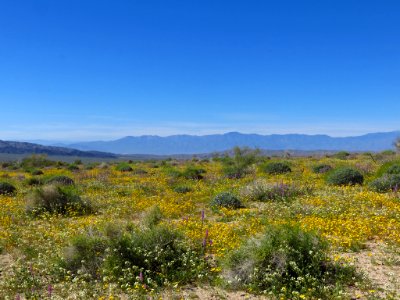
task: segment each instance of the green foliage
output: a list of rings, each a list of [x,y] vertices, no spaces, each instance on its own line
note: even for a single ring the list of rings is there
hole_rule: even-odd
[[[78,271],[84,274],[89,274],[93,278],[99,278],[99,271],[102,264],[106,249],[108,245],[108,241],[103,237],[99,235],[87,234],[82,234],[73,238],[71,242],[70,246],[65,249],[62,263],[63,267],[77,275]]]
[[[143,218],[143,224],[149,228],[152,228],[159,224],[164,217],[164,216],[159,206],[158,205],[154,205],[156,206],[151,207],[145,214]]]
[[[0,182],[0,195],[14,195],[17,191],[17,190],[14,185],[11,184],[7,182]]]
[[[228,256],[225,262],[228,270],[224,277],[236,288],[245,288],[262,293],[271,293],[278,298],[292,299],[293,295],[303,294],[308,299],[324,298],[333,291],[336,285],[347,281],[351,281],[355,271],[351,268],[332,263],[328,255],[328,244],[314,233],[302,230],[299,226],[287,225],[268,226],[263,238],[257,239],[252,239]]]
[[[127,163],[126,162],[122,162],[118,164],[115,168],[117,171],[124,172],[129,172],[133,171],[132,167]]]
[[[92,212],[92,205],[87,201],[82,200],[75,190],[71,187],[51,185],[46,186],[34,189],[27,197],[26,202],[27,202],[26,209],[27,213],[36,216],[44,213],[70,215],[79,215]]]
[[[24,158],[21,163],[21,167],[25,169],[41,168],[45,167],[54,166],[56,163],[54,161],[50,160],[48,160],[46,155],[32,155],[32,156]]]
[[[266,173],[271,175],[288,173],[292,171],[291,170],[290,165],[286,162],[270,162],[260,167]]]
[[[43,175],[44,174],[42,170],[38,169],[31,169],[27,171],[32,175],[35,176]]]
[[[381,177],[376,179],[369,184],[370,188],[375,191],[377,192],[384,193],[390,191],[397,191],[400,187],[400,174],[385,174]]]
[[[244,176],[250,171],[250,167],[257,161],[259,154],[259,150],[254,150],[247,148],[243,148],[235,147],[233,150],[234,154],[233,157],[226,156],[226,157],[220,159],[223,168],[222,169],[224,175],[229,178],[234,179],[242,178]]]
[[[190,186],[182,185],[178,185],[173,188],[173,192],[174,191],[177,193],[183,193],[181,194],[187,193],[192,191],[192,188]]]
[[[55,175],[46,179],[45,182],[47,184],[65,185],[66,186],[70,185],[74,185],[74,181],[70,177],[63,175]]]
[[[124,234],[120,237],[110,242],[112,250],[106,259],[105,266],[105,273],[112,281],[117,282],[123,287],[145,284],[150,287],[157,287],[166,286],[178,282],[182,284],[188,283],[206,274],[206,264],[198,251],[190,248],[180,234],[165,227],[156,226],[142,231],[135,231]]]
[[[282,183],[276,184],[271,184],[258,180],[244,187],[241,191],[241,195],[246,199],[252,201],[267,201],[284,202],[292,200],[297,197],[303,195],[312,193],[312,188],[307,186],[303,187],[298,186],[293,184],[286,184]]]
[[[67,168],[68,170],[73,171],[77,171],[79,170],[79,166],[75,164],[69,164]]]
[[[331,170],[333,169],[331,165],[325,164],[320,164],[313,166],[312,169],[314,173],[321,174],[326,173]]]
[[[236,196],[229,192],[223,192],[215,196],[211,202],[211,206],[214,207],[219,208],[223,207],[226,208],[235,209],[242,208],[243,206],[241,202]]]
[[[389,174],[400,174],[400,166],[399,164],[396,164],[391,166],[386,170],[386,172],[384,173]]]
[[[353,168],[349,167],[343,167],[333,171],[328,175],[327,179],[327,183],[333,185],[351,185],[362,184],[364,180],[364,178],[362,174],[357,170]]]
[[[26,185],[33,186],[41,185],[43,184],[43,180],[40,178],[36,177],[33,177],[26,179],[25,182]]]
[[[186,167],[181,174],[182,177],[186,179],[197,180],[199,180],[203,178],[203,174],[207,173],[206,172],[204,169],[189,165],[189,166]]]
[[[333,157],[338,158],[336,159],[346,160],[350,155],[350,153],[345,151],[341,151],[336,153],[335,153]]]

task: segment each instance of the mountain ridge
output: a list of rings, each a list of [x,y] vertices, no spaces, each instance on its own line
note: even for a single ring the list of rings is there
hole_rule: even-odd
[[[102,141],[82,142],[66,145],[69,147],[84,151],[98,151],[122,154],[149,154],[156,155],[189,154],[207,153],[225,151],[236,146],[244,147],[245,146],[269,150],[297,150],[306,151],[315,150],[338,151],[342,150],[349,151],[381,151],[393,148],[393,143],[396,138],[400,136],[400,131],[392,131],[390,132],[384,132],[370,133],[359,136],[341,137],[332,137],[328,135],[320,134],[315,135],[299,134],[273,134],[269,135],[253,134],[246,134],[238,132],[230,132],[223,134],[199,135],[174,135],[163,137],[155,135],[127,136],[111,141]]]

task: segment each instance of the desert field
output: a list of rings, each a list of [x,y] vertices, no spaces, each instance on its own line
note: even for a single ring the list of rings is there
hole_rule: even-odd
[[[88,163],[56,163],[45,157],[35,156],[3,164],[0,173],[0,299],[400,299],[400,196],[398,189],[400,182],[400,157],[393,152],[351,154],[343,152],[328,156],[292,157],[265,157],[253,150],[236,148],[233,156],[206,159]]]

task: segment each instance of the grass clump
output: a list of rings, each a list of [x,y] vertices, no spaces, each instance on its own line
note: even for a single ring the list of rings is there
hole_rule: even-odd
[[[264,172],[271,175],[282,174],[288,173],[292,171],[289,164],[285,162],[271,162],[261,167]]]
[[[47,184],[63,185],[67,186],[70,185],[74,185],[74,180],[67,176],[63,175],[55,175],[46,179],[45,182]]]
[[[229,192],[223,192],[215,196],[211,202],[211,206],[217,208],[221,208],[238,209],[243,207],[243,206],[240,200],[233,194]]]
[[[369,184],[369,187],[373,190],[380,193],[383,193],[391,191],[397,191],[400,187],[400,174],[385,174],[381,177],[376,179]]]
[[[325,164],[320,164],[313,166],[312,169],[314,173],[321,174],[326,173],[331,170],[333,169],[331,165]]]
[[[26,209],[27,213],[36,216],[44,213],[68,215],[79,215],[92,212],[92,205],[87,201],[82,200],[73,187],[66,187],[54,185],[48,185],[46,186],[34,189],[27,197],[27,204]]]
[[[357,170],[353,168],[349,167],[342,167],[331,172],[326,179],[328,184],[335,185],[350,185],[363,184],[364,178],[362,174]]]
[[[32,177],[30,178],[29,178],[25,180],[25,184],[29,186],[36,186],[41,185],[43,184],[43,180],[40,178],[36,177]]]
[[[241,195],[248,200],[253,201],[271,201],[284,202],[289,201],[299,196],[306,194],[310,194],[312,191],[312,187],[300,187],[296,185],[292,184],[286,184],[282,183],[270,184],[260,180],[258,180],[244,187],[241,191]]]
[[[14,185],[11,184],[7,182],[0,182],[0,195],[14,195],[17,191],[17,190]]]
[[[129,164],[125,162],[122,162],[118,164],[115,168],[117,171],[124,172],[129,172],[133,171],[133,169]]]
[[[153,228],[154,227],[160,223],[164,217],[164,216],[159,206],[158,205],[154,205],[156,206],[151,207],[145,214],[142,221],[145,226],[149,228]]]
[[[304,299],[314,299],[318,298],[327,299],[329,294],[333,293],[337,285],[349,283],[354,275],[354,270],[332,262],[328,256],[328,244],[314,233],[302,230],[298,225],[283,225],[269,226],[264,235],[258,239],[252,239],[228,256],[225,262],[227,270],[224,275],[225,279],[235,288],[244,288],[255,292],[273,295],[278,298],[293,299],[293,295],[303,295]]]
[[[204,178],[203,174],[207,173],[206,172],[204,169],[195,167],[196,166],[189,166],[181,172],[180,176],[186,179],[193,180],[200,180]]]

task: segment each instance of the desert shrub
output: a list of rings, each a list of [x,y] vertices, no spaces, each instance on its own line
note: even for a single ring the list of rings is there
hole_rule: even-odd
[[[357,170],[353,168],[349,167],[342,167],[331,172],[327,178],[327,183],[331,184],[332,185],[351,185],[362,184],[364,180],[364,178],[362,174]]]
[[[399,164],[395,164],[389,167],[388,168],[385,173],[388,174],[400,174],[400,166]]]
[[[122,162],[118,164],[115,168],[117,171],[124,172],[129,172],[133,171],[132,167],[127,163],[126,162]]]
[[[145,175],[149,173],[146,171],[146,170],[138,168],[133,169],[133,174],[138,175]]]
[[[79,166],[75,164],[69,164],[67,168],[67,169],[71,171],[75,171],[79,170]]]
[[[320,174],[325,173],[333,169],[332,166],[331,166],[327,164],[320,164],[313,166],[312,169],[314,173]]]
[[[81,159],[76,159],[73,164],[78,165],[82,165],[83,163]]]
[[[0,195],[11,195],[15,194],[17,190],[14,185],[11,184],[7,182],[0,182]]]
[[[183,193],[181,194],[187,193],[192,191],[192,188],[190,186],[182,185],[178,185],[173,188],[173,191],[177,193]]]
[[[68,215],[78,215],[92,212],[92,207],[90,202],[82,200],[76,191],[71,187],[52,185],[48,185],[43,187],[34,189],[27,197],[27,201],[26,209],[27,213],[36,216],[45,213],[52,213]]]
[[[143,218],[143,224],[149,228],[152,228],[160,223],[164,216],[159,206],[157,205],[154,206],[148,209],[145,214]]]
[[[43,184],[43,180],[40,178],[36,177],[33,177],[26,179],[25,182],[26,185],[33,186],[41,185]]]
[[[34,168],[32,169],[28,169],[27,172],[29,172],[31,175],[36,176],[42,175],[44,174],[42,170]]]
[[[385,174],[381,177],[376,179],[369,184],[369,187],[374,191],[382,193],[390,191],[397,191],[400,187],[400,174]]]
[[[264,172],[271,175],[288,173],[291,172],[291,169],[289,164],[285,162],[271,162],[261,166],[261,167]]]
[[[180,234],[165,227],[157,226],[141,231],[134,231],[124,234],[119,238],[112,241],[112,250],[107,258],[105,264],[105,273],[111,280],[119,283],[122,287],[127,286],[141,286],[145,284],[150,287],[165,286],[175,283],[185,284],[198,278],[206,273],[206,269],[205,260],[201,258],[199,251],[192,249],[186,244],[184,239]]]
[[[355,273],[352,268],[333,263],[328,256],[328,244],[316,234],[302,230],[299,226],[289,225],[277,225],[268,227],[264,235],[258,239],[252,239],[238,249],[229,254],[225,260],[226,270],[224,277],[236,288],[246,288],[256,292],[273,294],[278,298],[293,299],[293,295],[303,294],[306,299],[326,298],[327,294],[333,291],[336,285],[351,280]]]
[[[55,175],[50,177],[45,180],[45,183],[48,184],[66,185],[74,185],[74,181],[70,177],[63,175]]]
[[[63,257],[62,266],[66,269],[70,271],[74,274],[78,274],[78,270],[84,274],[89,274],[93,278],[99,278],[99,271],[101,268],[106,249],[108,245],[108,241],[103,237],[99,235],[87,234],[82,234],[73,238],[70,244],[70,246],[65,249]]]
[[[252,201],[275,201],[282,202],[289,201],[297,197],[303,195],[312,193],[312,188],[308,186],[302,187],[292,184],[276,183],[278,184],[270,184],[260,180],[258,180],[241,189],[241,195],[246,199]]]
[[[21,163],[21,167],[25,169],[41,168],[50,166],[54,166],[56,164],[54,161],[50,160],[48,160],[46,155],[33,155],[23,159]]]
[[[203,174],[207,173],[206,172],[204,169],[195,167],[196,166],[188,166],[187,168],[182,171],[181,176],[186,179],[199,180],[203,178]]]
[[[243,148],[235,147],[233,150],[234,153],[232,157],[227,156],[217,159],[221,161],[223,174],[227,177],[232,179],[236,179],[241,178],[250,172],[251,166],[257,161],[259,154],[259,150],[254,150],[247,148]]]
[[[221,207],[225,208],[236,209],[243,207],[243,206],[240,200],[233,194],[229,192],[222,192],[214,197],[211,202],[211,206],[217,208],[221,208]]]
[[[350,155],[350,153],[345,151],[341,151],[336,153],[332,156],[338,159],[344,160],[348,158]]]

